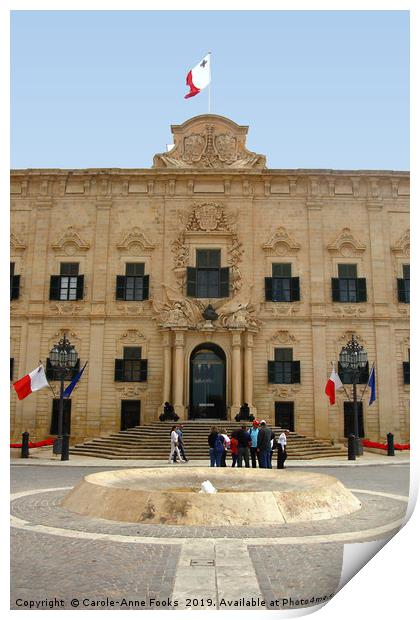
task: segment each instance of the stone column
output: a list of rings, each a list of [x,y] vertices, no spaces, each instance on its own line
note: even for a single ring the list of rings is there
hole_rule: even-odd
[[[163,407],[165,402],[171,402],[171,382],[172,360],[172,356],[171,331],[163,331],[162,335],[163,339],[163,376],[162,399],[162,404],[159,409],[158,414],[159,416],[163,411]]]
[[[388,321],[375,321],[376,358],[383,361],[375,367],[376,379],[376,384],[378,392],[377,402],[379,411],[379,425],[380,441],[386,440],[387,433],[391,433],[395,434],[395,441],[398,442],[400,438],[399,404],[398,381],[398,373],[402,373],[402,366],[397,367],[395,353],[396,351],[393,330]],[[387,393],[387,398],[381,398],[381,393],[385,393],[385,388]],[[372,360],[370,360],[370,368],[372,365]],[[367,406],[365,412],[367,414]]]
[[[104,357],[103,352],[105,336],[106,283],[107,275],[108,254],[110,219],[112,202],[108,199],[98,199],[96,207],[95,239],[94,246],[95,250],[93,263],[95,267],[91,285],[91,297],[90,336],[89,349],[88,382],[85,437],[92,437],[98,435],[101,430],[102,391]]]
[[[329,408],[328,399],[325,394],[325,387],[330,369],[327,360],[326,337],[326,326],[325,321],[312,321],[312,354],[313,376],[313,392],[314,414],[314,429],[315,437],[324,438],[329,438]]]
[[[331,297],[326,298],[326,290],[330,291],[330,282],[325,278],[324,263],[325,259],[324,254],[323,227],[322,211],[323,205],[319,198],[313,197],[307,200],[308,226],[310,273],[310,291],[312,326],[312,367],[313,389],[314,433],[316,437],[329,438],[329,416],[328,401],[324,392],[326,383],[330,368],[327,359],[326,334],[326,303],[330,303]]]
[[[183,418],[184,412],[183,392],[184,384],[184,366],[185,344],[185,337],[184,330],[175,329],[174,332],[175,336],[174,345],[173,370],[173,404],[176,414]]]
[[[41,359],[44,363],[50,352],[41,348],[44,325],[44,305],[48,305],[49,275],[47,271],[47,258],[49,249],[52,200],[48,197],[38,197],[36,207],[31,217],[29,249],[31,253],[25,260],[25,274],[30,296],[28,310],[28,319],[25,344],[21,347],[21,351],[25,351],[24,359],[20,361],[20,368],[23,372],[21,376],[34,369],[38,366]],[[48,402],[49,411],[45,412],[39,410],[39,393],[35,393],[30,397],[18,402],[16,409],[16,433],[27,431],[34,436],[37,427],[37,415],[47,415],[46,433],[49,433],[49,425],[51,418],[51,403]],[[41,392],[41,398],[46,394]]]
[[[252,413],[254,413],[253,400],[253,334],[248,332],[245,335],[244,369],[244,402],[247,402],[249,406]]]
[[[241,331],[232,331],[231,338],[232,336],[232,371],[231,375],[232,379],[232,392],[231,415],[231,419],[237,414],[242,403],[242,376],[241,353]]]

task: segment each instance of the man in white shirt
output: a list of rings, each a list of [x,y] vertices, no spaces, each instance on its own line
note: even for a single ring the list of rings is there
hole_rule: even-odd
[[[175,453],[177,457],[178,457],[181,462],[186,462],[181,456],[178,446],[178,434],[176,431],[176,425],[174,425],[171,430],[171,450],[168,463],[173,464],[173,458]]]
[[[287,443],[287,437],[290,431],[286,429],[280,433],[278,440],[277,446],[278,450],[277,461],[277,469],[283,469],[285,468],[284,464],[287,457],[286,447]]]

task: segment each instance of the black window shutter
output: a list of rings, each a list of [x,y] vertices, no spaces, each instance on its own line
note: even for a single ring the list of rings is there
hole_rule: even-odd
[[[115,359],[115,366],[114,381],[124,381],[124,360],[122,359]]]
[[[299,277],[293,277],[290,279],[291,283],[291,300],[292,302],[296,301],[300,301],[300,281]]]
[[[11,300],[20,298],[19,297],[20,285],[20,275],[13,275],[11,278]]]
[[[84,275],[78,275],[77,278],[77,285],[76,298],[77,300],[81,300],[83,299],[84,289]]]
[[[116,278],[116,300],[124,300],[125,298],[125,283],[126,277],[124,276],[117,275]]]
[[[366,279],[364,278],[359,278],[356,280],[357,294],[357,302],[366,302],[367,300],[366,283]]]
[[[229,297],[229,267],[222,267],[219,272],[220,276],[220,297]]]
[[[147,381],[147,377],[148,361],[147,359],[141,359],[140,362],[140,380],[141,382],[145,382]]]
[[[60,298],[60,285],[61,277],[59,276],[51,276],[50,281],[50,290],[49,299],[52,300],[59,300]]]
[[[273,281],[272,277],[265,277],[265,300],[268,301],[272,301],[273,299]]]
[[[410,384],[410,362],[406,361],[404,362],[403,363],[403,380],[404,384]]]
[[[300,377],[300,361],[293,361],[292,364],[292,383],[299,383],[301,382]]]
[[[197,293],[197,269],[194,267],[187,267],[187,296],[192,297],[196,297]]]
[[[404,303],[406,302],[405,285],[405,280],[403,279],[397,279],[398,299],[398,301]]]
[[[275,383],[275,361],[268,361],[268,383]]]
[[[361,384],[367,384],[367,382],[369,378],[369,362],[367,362],[364,368],[361,369],[359,375],[359,381],[357,381]]]
[[[147,300],[149,297],[149,275],[144,275],[143,278],[143,300]]]
[[[332,293],[332,301],[335,302],[339,302],[340,300],[340,295],[339,278],[333,278],[331,279]]]

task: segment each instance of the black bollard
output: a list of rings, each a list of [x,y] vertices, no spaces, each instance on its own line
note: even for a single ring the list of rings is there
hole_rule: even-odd
[[[62,440],[61,461],[68,461],[69,459],[69,442],[70,436],[66,433],[65,433],[62,438]]]
[[[351,433],[348,438],[348,460],[356,460],[356,447],[355,436]]]
[[[394,436],[392,433],[388,433],[387,436],[387,455],[390,456],[395,456],[394,445]]]
[[[22,441],[21,454],[21,458],[29,458],[29,434],[28,432],[24,432],[23,434],[22,432]]]

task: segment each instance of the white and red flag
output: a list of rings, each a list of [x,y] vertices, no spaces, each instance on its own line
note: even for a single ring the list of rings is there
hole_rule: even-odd
[[[210,53],[208,53],[193,69],[188,72],[186,79],[186,83],[190,90],[185,96],[184,98],[189,98],[194,96],[210,84],[211,79],[210,64]]]
[[[17,393],[19,400],[25,399],[28,395],[45,387],[49,387],[49,385],[45,373],[43,365],[42,364],[28,374],[23,377],[13,384],[13,386]]]
[[[343,387],[343,385],[338,374],[336,373],[334,365],[330,377],[327,382],[325,389],[325,394],[329,397],[330,405],[335,405],[335,395],[336,389],[339,389]]]

